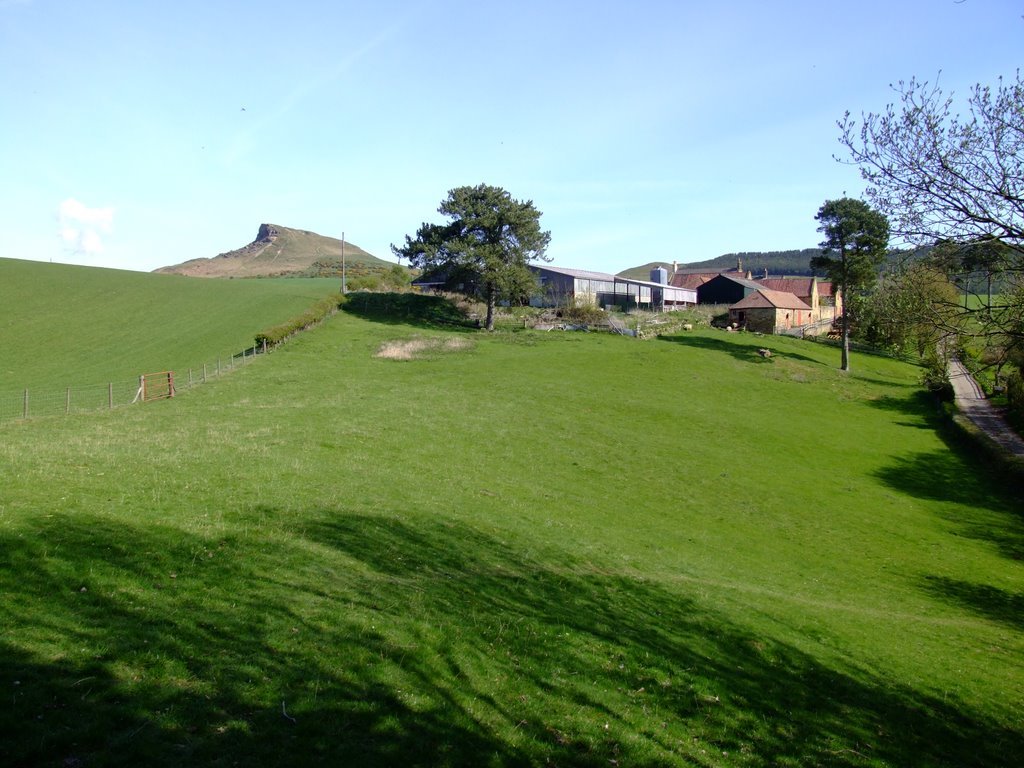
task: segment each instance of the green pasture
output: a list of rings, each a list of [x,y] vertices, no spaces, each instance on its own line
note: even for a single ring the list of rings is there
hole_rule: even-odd
[[[798,340],[701,331],[647,341],[602,334],[483,333],[342,313],[233,374],[169,400],[106,412],[0,423],[0,762],[13,765],[746,766],[1012,766],[1024,755],[1024,531],[1021,493],[944,436],[917,384],[919,369],[887,358],[854,353],[852,374],[838,372],[838,351]]]
[[[242,353],[260,331],[299,315],[317,300],[339,290],[339,281],[331,279],[218,280],[104,269],[0,258],[0,337],[5,341],[0,360],[0,395],[25,390],[52,390],[136,379],[142,373],[171,370],[182,372]]]

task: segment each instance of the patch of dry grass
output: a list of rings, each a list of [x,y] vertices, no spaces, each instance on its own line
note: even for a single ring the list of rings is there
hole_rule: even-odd
[[[466,338],[453,337],[455,338],[418,338],[402,340],[392,340],[384,342],[379,348],[375,356],[379,358],[406,361],[418,359],[440,352],[452,352],[468,349],[472,343]]]

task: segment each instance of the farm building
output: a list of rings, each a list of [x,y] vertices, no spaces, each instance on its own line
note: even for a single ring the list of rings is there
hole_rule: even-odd
[[[720,274],[717,272],[686,272],[676,271],[672,276],[671,283],[674,287],[687,288],[696,290],[702,285]]]
[[[751,273],[743,271],[741,258],[735,268],[721,269],[715,271],[679,269],[677,263],[673,261],[673,269],[669,282],[675,287],[687,288],[695,290],[709,281],[721,275],[744,279],[751,279]]]
[[[451,291],[461,293],[474,293],[478,287],[478,276],[469,269],[460,269],[436,268],[426,271],[411,282],[412,287],[425,292]]]
[[[570,304],[604,307],[616,306],[626,310],[643,309],[653,311],[670,311],[697,304],[696,290],[675,287],[667,284],[667,270],[654,270],[650,282],[601,272],[533,264],[529,268],[538,278],[539,292],[530,298],[531,305],[539,307],[552,307]],[[445,270],[434,270],[415,279],[411,285],[423,291],[451,290],[458,292],[472,292],[478,288],[479,278],[468,271],[452,272]]]
[[[742,300],[762,287],[755,281],[732,274],[722,273],[701,284],[697,289],[698,304],[733,304]]]
[[[580,305],[604,305],[604,297],[615,293],[615,275],[593,271],[549,266],[531,265],[530,269],[537,276],[540,287],[540,295],[530,300],[533,306],[556,306],[573,304]]]
[[[696,290],[677,288],[667,284],[667,271],[655,269],[657,280],[645,281],[592,271],[549,266],[531,265],[531,270],[537,274],[541,289],[540,294],[533,303],[537,306],[557,306],[572,303],[579,305],[587,304],[601,307],[618,306],[625,310],[644,309],[655,311],[669,311],[696,304],[697,300]]]
[[[777,333],[812,324],[815,320],[811,306],[793,294],[761,287],[729,307],[729,322],[747,330],[770,334]]]

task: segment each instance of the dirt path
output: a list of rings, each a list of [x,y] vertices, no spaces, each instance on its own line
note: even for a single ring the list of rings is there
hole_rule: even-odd
[[[954,389],[956,405],[964,415],[1010,454],[1024,457],[1024,440],[1012,430],[1000,413],[985,397],[979,386],[959,361],[954,359],[949,362],[949,378]]]

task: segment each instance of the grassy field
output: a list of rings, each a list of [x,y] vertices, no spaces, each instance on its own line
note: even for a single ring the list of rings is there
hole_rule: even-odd
[[[337,280],[314,279],[210,280],[0,258],[0,336],[5,340],[0,360],[0,393],[105,383],[138,377],[141,373],[197,367],[251,347],[256,333],[300,314],[310,305],[340,288]]]
[[[1024,528],[1021,494],[942,436],[917,388],[918,369],[885,358],[854,354],[852,374],[839,373],[837,351],[798,340],[698,332],[646,342],[609,335],[451,332],[344,313],[235,374],[170,401],[87,415],[0,424],[0,762],[16,765],[236,765],[567,766],[1011,766],[1024,754]]]

